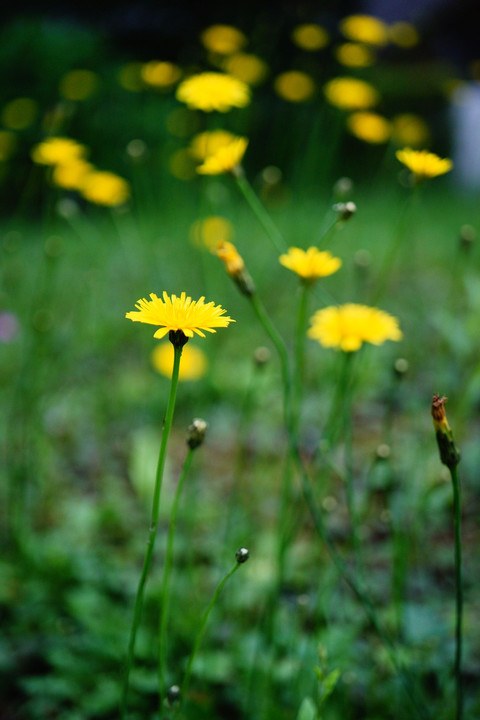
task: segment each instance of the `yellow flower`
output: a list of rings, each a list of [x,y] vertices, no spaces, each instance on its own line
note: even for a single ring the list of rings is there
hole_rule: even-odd
[[[186,345],[183,350],[179,373],[179,381],[189,381],[198,380],[204,376],[207,370],[208,364],[206,356],[200,349],[190,345]],[[167,341],[159,344],[155,347],[151,354],[151,361],[155,370],[166,377],[171,378],[173,366],[174,350],[173,344]]]
[[[228,273],[232,276],[234,276],[242,272],[245,268],[244,262],[233,243],[226,241],[218,241],[216,249],[216,254],[223,262]]]
[[[377,104],[380,98],[376,89],[366,82],[355,78],[345,77],[340,77],[330,80],[324,87],[324,91],[328,101],[333,105],[346,110],[358,110],[367,109]]]
[[[141,77],[146,84],[153,87],[163,89],[167,89],[173,86],[181,77],[181,69],[176,65],[169,62],[153,60],[143,65],[141,69]]]
[[[411,170],[417,180],[423,180],[427,178],[432,178],[446,173],[451,170],[453,164],[451,160],[447,158],[444,159],[426,150],[417,151],[409,148],[405,148],[396,152],[397,159]]]
[[[65,189],[76,190],[82,187],[84,181],[87,175],[93,171],[94,167],[82,158],[78,158],[66,163],[62,163],[55,166],[52,177],[54,184]]]
[[[60,94],[66,99],[74,101],[81,101],[85,100],[89,97],[96,91],[98,84],[98,77],[94,72],[87,70],[73,70],[62,77],[60,82],[59,89]]]
[[[331,347],[343,350],[345,352],[353,352],[359,350],[364,342],[380,345],[387,340],[399,341],[402,337],[402,333],[399,328],[397,319],[386,312],[368,306],[350,303],[338,307],[333,306],[317,311],[311,319],[312,326],[308,331],[308,335],[325,347]]]
[[[410,48],[418,44],[420,38],[417,30],[412,24],[400,21],[392,24],[389,29],[389,37],[392,42],[403,48]]]
[[[304,24],[295,27],[292,33],[292,40],[297,46],[307,51],[316,51],[321,49],[328,45],[329,41],[329,36],[326,30],[322,27],[316,24]]]
[[[413,114],[408,113],[395,116],[392,120],[392,137],[399,145],[414,146],[420,146],[426,143],[429,138],[429,129],[427,123],[421,118]]]
[[[343,65],[351,67],[367,67],[373,65],[375,61],[375,56],[371,49],[358,43],[349,42],[342,44],[336,48],[335,53],[337,60]]]
[[[302,103],[311,98],[315,91],[316,87],[312,78],[305,73],[298,71],[289,71],[281,74],[276,77],[274,83],[274,88],[278,95],[290,102]]]
[[[215,328],[228,326],[230,322],[236,322],[228,316],[222,317],[226,311],[221,306],[217,306],[212,302],[205,304],[203,296],[195,302],[182,291],[180,298],[173,294],[171,298],[164,290],[163,300],[154,293],[150,293],[151,300],[139,299],[136,305],[137,311],[126,312],[126,318],[139,322],[161,326],[154,334],[154,338],[163,338],[167,333],[180,331],[188,338],[194,337],[194,333],[205,338],[204,331],[212,333],[216,332]]]
[[[213,175],[233,172],[240,164],[248,144],[248,139],[239,137],[232,140],[228,145],[220,147],[216,152],[206,157],[202,165],[197,167],[197,172],[201,174]]]
[[[9,101],[3,109],[1,115],[1,120],[8,129],[13,130],[23,130],[32,124],[37,114],[37,105],[36,101],[30,98],[22,97]]]
[[[388,141],[391,134],[391,123],[384,117],[375,113],[369,112],[356,112],[349,116],[347,120],[347,125],[351,133],[363,141],[374,144],[380,144]]]
[[[246,44],[247,40],[244,34],[236,28],[231,26],[218,24],[210,27],[203,31],[201,35],[201,41],[205,48],[210,51],[221,55],[230,55],[240,50]]]
[[[111,172],[105,171],[94,171],[85,176],[81,185],[80,191],[84,198],[93,203],[111,207],[120,205],[126,202],[130,196],[130,187],[126,180]]]
[[[328,251],[320,251],[315,247],[311,247],[306,251],[296,247],[290,247],[287,254],[280,255],[279,261],[283,266],[299,275],[301,279],[310,284],[314,282],[319,278],[333,274],[341,267],[342,263],[340,259],[335,257]]]
[[[208,112],[215,111],[226,112],[235,107],[243,107],[249,104],[250,98],[250,91],[248,85],[238,79],[226,74],[213,72],[207,72],[192,76],[180,83],[177,89],[176,96],[179,101],[186,103],[188,107]]]
[[[206,218],[197,220],[191,227],[190,232],[190,238],[193,243],[199,247],[205,247],[211,251],[216,253],[216,247],[220,241],[230,241],[234,234],[234,229],[232,223],[226,218],[219,216],[211,216]]]
[[[340,23],[340,30],[344,36],[354,41],[377,46],[383,46],[387,44],[388,40],[388,27],[384,22],[377,18],[372,16],[359,14],[346,17]]]
[[[195,158],[200,161],[204,161],[209,156],[216,153],[220,148],[227,147],[237,137],[226,130],[214,130],[200,133],[195,136],[190,143],[190,151]]]
[[[74,140],[69,138],[61,137],[52,137],[36,145],[32,150],[32,157],[33,161],[39,164],[51,165],[55,165],[60,163],[64,163],[84,157],[86,153],[86,148]]]
[[[253,54],[241,53],[236,53],[226,60],[224,66],[225,70],[232,76],[249,85],[259,85],[264,79],[268,72],[268,66],[262,59]]]

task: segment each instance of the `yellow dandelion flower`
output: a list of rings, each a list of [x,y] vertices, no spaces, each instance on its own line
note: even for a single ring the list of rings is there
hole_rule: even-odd
[[[400,145],[412,147],[417,147],[423,145],[428,141],[430,134],[427,123],[421,118],[413,114],[407,113],[395,116],[392,120],[392,138]]]
[[[39,164],[52,165],[69,162],[76,159],[83,158],[86,154],[86,148],[74,140],[69,138],[61,137],[52,137],[34,146],[31,154],[33,161]]]
[[[276,77],[274,83],[274,88],[277,94],[285,100],[296,103],[304,102],[311,98],[315,92],[316,88],[315,82],[308,74],[298,71],[289,71],[281,74]]]
[[[398,21],[394,23],[390,26],[388,31],[390,40],[401,48],[411,48],[418,44],[420,38],[417,30],[414,25],[407,22]]]
[[[209,156],[216,153],[220,148],[229,146],[236,137],[236,136],[225,130],[214,130],[200,133],[194,136],[190,144],[189,148],[194,158],[200,161],[204,161]]]
[[[195,302],[182,291],[180,298],[173,294],[171,298],[164,290],[163,300],[154,293],[150,293],[151,300],[139,299],[136,305],[137,311],[127,312],[125,317],[135,322],[140,322],[160,326],[154,334],[155,338],[163,338],[167,333],[180,331],[188,338],[194,337],[194,333],[205,338],[204,332],[216,333],[215,328],[226,327],[235,320],[223,314],[227,311],[211,302],[205,304],[203,296]]]
[[[292,40],[294,44],[306,51],[317,51],[327,46],[329,42],[329,34],[323,27],[316,24],[303,24],[294,28],[292,32]]]
[[[345,77],[338,77],[329,81],[324,87],[324,92],[328,101],[335,106],[347,110],[360,110],[367,109],[377,104],[380,98],[379,94],[375,88],[366,82],[355,78]]]
[[[1,113],[1,118],[4,125],[11,130],[22,130],[30,126],[34,121],[36,117],[38,109],[36,101],[30,98],[23,97],[12,100],[6,104]]]
[[[249,85],[258,85],[264,80],[268,72],[268,67],[265,61],[253,54],[241,53],[236,53],[228,58],[225,62],[224,69],[232,76]]]
[[[188,78],[179,85],[176,92],[176,98],[191,108],[209,112],[213,111],[226,112],[235,107],[245,107],[250,101],[250,90],[247,84],[227,74],[214,72],[205,72]]]
[[[398,320],[389,314],[376,308],[351,303],[340,306],[333,306],[317,311],[311,319],[312,326],[308,331],[308,336],[318,341],[322,346],[335,348],[347,352],[358,351],[364,342],[380,345],[387,340],[399,341],[402,337],[402,333],[398,325]]]
[[[155,88],[164,89],[169,89],[181,78],[181,71],[178,66],[170,62],[153,60],[143,65],[141,69],[141,76],[145,84]]]
[[[84,198],[93,203],[111,207],[122,205],[130,198],[130,187],[127,181],[112,172],[104,171],[93,171],[85,176],[79,189]]]
[[[369,112],[356,112],[349,116],[347,120],[347,126],[351,133],[358,138],[366,142],[373,144],[379,144],[387,142],[391,135],[391,123],[384,117],[375,113]]]
[[[287,254],[280,255],[279,262],[286,268],[294,272],[305,282],[309,284],[313,283],[319,278],[328,276],[334,273],[341,267],[342,263],[341,259],[335,257],[328,251],[320,251],[315,247],[311,247],[305,251],[296,247],[290,247]]]
[[[182,359],[179,370],[179,381],[193,381],[201,379],[206,373],[208,366],[207,356],[197,347],[188,344],[183,348]],[[151,353],[151,361],[155,370],[166,377],[171,379],[174,359],[174,349],[173,344],[167,341],[158,344]]]
[[[339,26],[343,35],[349,39],[354,41],[376,46],[385,46],[388,42],[388,26],[378,18],[372,16],[359,14],[346,17],[340,22]]]
[[[62,163],[55,166],[52,177],[54,184],[65,189],[74,190],[81,188],[85,180],[86,176],[94,171],[94,167],[82,158],[78,158],[66,163]]]
[[[215,153],[208,155],[202,165],[197,167],[197,172],[201,174],[212,175],[234,172],[238,168],[245,153],[248,143],[248,139],[241,137],[236,137],[228,144],[217,149]]]
[[[425,150],[418,151],[407,148],[395,152],[398,160],[411,170],[417,180],[423,180],[427,178],[432,178],[446,173],[450,171],[453,165],[452,161],[447,158],[441,158],[435,154]]]
[[[232,223],[226,218],[219,216],[212,216],[195,221],[191,227],[189,235],[192,242],[198,247],[205,247],[211,251],[216,253],[216,247],[220,241],[231,241],[234,235],[234,229]]]
[[[349,67],[368,67],[374,64],[376,59],[374,54],[370,48],[360,44],[351,42],[341,44],[341,45],[336,48],[335,55],[339,63]]]
[[[97,89],[99,83],[98,76],[92,71],[79,69],[71,71],[62,77],[60,81],[59,88],[60,95],[68,100],[77,101],[82,101],[88,99]]]
[[[202,43],[207,50],[222,55],[230,55],[240,50],[246,44],[247,39],[241,31],[234,27],[227,25],[216,24],[203,31],[200,37]]]

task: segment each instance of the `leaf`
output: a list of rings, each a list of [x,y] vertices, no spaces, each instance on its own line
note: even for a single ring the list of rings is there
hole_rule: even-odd
[[[317,712],[313,700],[309,697],[305,697],[302,702],[297,716],[297,720],[317,720]]]

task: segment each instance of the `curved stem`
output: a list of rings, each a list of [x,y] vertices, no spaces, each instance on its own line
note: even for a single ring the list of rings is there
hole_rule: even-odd
[[[456,685],[456,720],[462,720],[463,714],[463,693],[462,670],[462,634],[463,600],[462,562],[461,527],[461,494],[460,483],[457,472],[456,466],[450,469],[453,487],[454,507],[455,560],[456,596],[456,627],[455,631],[456,641],[456,645],[454,669]]]
[[[282,253],[286,248],[286,244],[284,239],[280,232],[259,199],[243,172],[234,175],[237,185],[243,196],[265,231],[278,253]]]
[[[161,488],[165,463],[167,443],[173,419],[180,363],[182,348],[174,347],[174,359],[169,397],[162,435],[157,466],[150,527],[148,535],[147,548],[135,599],[134,614],[130,632],[126,661],[120,708],[122,720],[126,719],[126,709],[129,685],[129,678],[133,662],[136,637],[142,610],[145,585],[152,559],[158,522]]]

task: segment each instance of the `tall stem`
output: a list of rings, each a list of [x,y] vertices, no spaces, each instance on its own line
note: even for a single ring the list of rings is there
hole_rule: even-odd
[[[126,661],[120,708],[122,720],[125,720],[130,674],[133,662],[136,637],[141,617],[145,585],[152,560],[159,515],[159,508],[161,489],[166,456],[167,443],[172,424],[175,405],[176,394],[182,348],[174,345],[174,359],[169,397],[162,435],[157,466],[151,518],[146,552],[136,595],[133,620],[131,626]]]
[[[300,411],[302,403],[303,393],[303,385],[305,370],[305,346],[306,330],[310,285],[303,283],[301,287],[301,292],[298,306],[297,319],[295,338],[295,358],[294,369],[293,392],[293,428],[295,437],[298,437],[300,421]]]
[[[463,602],[462,561],[461,530],[461,489],[456,466],[450,468],[453,488],[454,508],[455,561],[456,597],[456,627],[455,631],[456,641],[456,645],[454,669],[456,685],[456,720],[462,720],[463,714],[463,693],[462,670],[462,636]]]
[[[239,172],[234,175],[238,187],[243,196],[265,231],[278,253],[282,253],[286,248],[286,244],[283,237],[268,213],[255,193],[252,187],[243,172]]]

